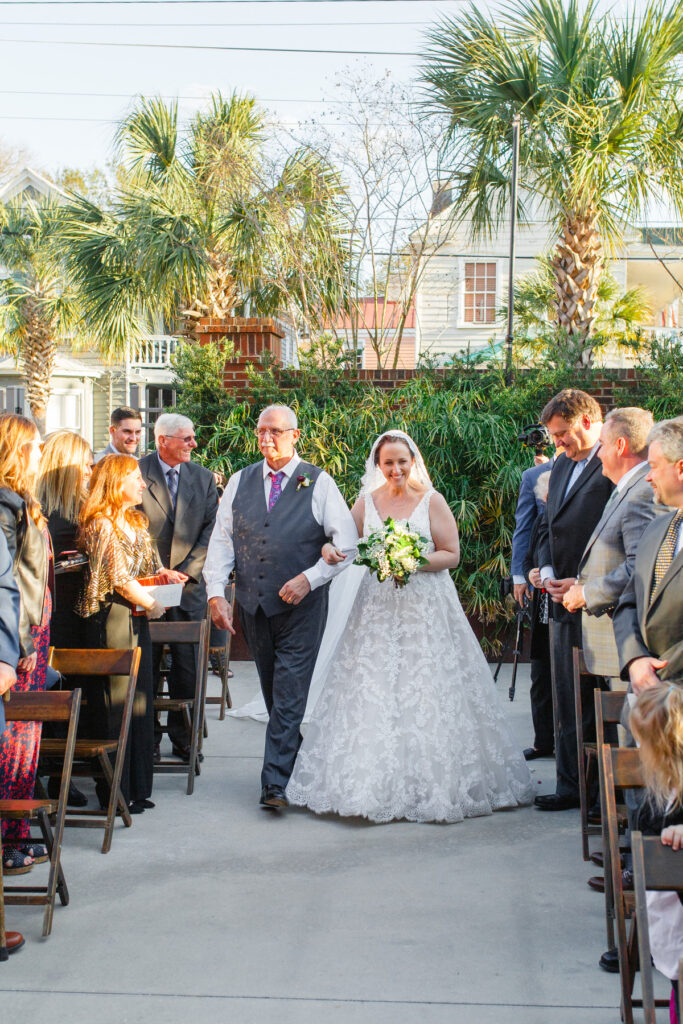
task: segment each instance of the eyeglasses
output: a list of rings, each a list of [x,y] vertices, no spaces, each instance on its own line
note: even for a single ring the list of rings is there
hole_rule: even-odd
[[[255,435],[260,439],[270,435],[272,439],[276,441],[285,433],[295,430],[297,428],[286,428],[282,429],[276,428],[272,429],[266,428],[255,428]]]

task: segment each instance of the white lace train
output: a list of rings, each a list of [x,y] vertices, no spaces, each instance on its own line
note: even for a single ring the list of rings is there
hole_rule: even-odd
[[[488,665],[463,611],[448,571],[416,574],[403,590],[365,574],[304,738],[287,791],[289,801],[319,813],[334,812],[346,816],[363,816],[380,823],[396,819],[454,822],[532,801],[531,777],[522,753],[511,737]],[[409,520],[412,527],[431,539],[427,494]],[[381,523],[370,496],[366,498],[365,535]]]

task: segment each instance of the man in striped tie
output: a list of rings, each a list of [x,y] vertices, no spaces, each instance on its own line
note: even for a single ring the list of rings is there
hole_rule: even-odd
[[[646,478],[653,488],[655,502],[668,507],[672,511],[655,519],[643,533],[638,548],[633,575],[621,598],[614,615],[613,624],[619,652],[622,678],[630,681],[633,692],[637,694],[663,680],[683,685],[683,416],[655,424],[648,437],[648,458],[650,469]]]

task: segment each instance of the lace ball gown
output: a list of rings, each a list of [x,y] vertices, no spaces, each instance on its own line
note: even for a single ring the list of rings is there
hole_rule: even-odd
[[[365,574],[299,752],[287,792],[290,802],[320,813],[333,812],[345,816],[362,816],[379,823],[399,819],[429,822],[453,822],[532,802],[531,777],[522,753],[511,736],[488,665],[467,620],[448,571],[415,574],[402,590]],[[433,552],[429,516],[430,489],[410,516],[410,526],[428,539]],[[364,535],[383,525],[369,494],[365,501]]]

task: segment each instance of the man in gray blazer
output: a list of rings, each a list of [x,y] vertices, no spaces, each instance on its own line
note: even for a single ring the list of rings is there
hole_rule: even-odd
[[[571,613],[582,609],[582,646],[587,667],[591,673],[619,680],[620,668],[611,615],[632,573],[638,545],[643,531],[656,515],[658,506],[654,505],[652,489],[646,479],[649,468],[647,461],[647,437],[654,424],[651,412],[635,407],[627,407],[612,411],[606,418],[600,434],[601,446],[596,455],[602,463],[602,473],[617,486],[589,540],[579,565],[576,584],[565,594],[563,604]]]
[[[633,573],[614,614],[614,628],[619,654],[622,678],[630,681],[633,692],[637,694],[664,679],[683,686],[683,417],[655,424],[648,437],[648,459],[650,467],[647,479],[653,488],[655,503],[668,507],[667,512],[654,520],[643,533],[639,544]]]
[[[192,422],[186,416],[170,413],[160,415],[155,424],[155,438],[157,451],[142,458],[138,464],[147,488],[143,491],[142,509],[149,520],[149,531],[157,546],[163,566],[186,575],[181,606],[167,609],[165,617],[167,621],[200,621],[206,614],[206,590],[202,572],[218,506],[218,498],[213,474],[207,469],[191,462],[192,452],[197,446]],[[175,700],[194,696],[196,674],[194,646],[174,643],[171,647],[172,664],[169,679],[169,693]],[[169,712],[168,725],[174,755],[188,761],[190,754],[190,740],[181,712]],[[155,664],[158,671],[161,649],[155,649]],[[157,748],[161,737],[157,731]]]

